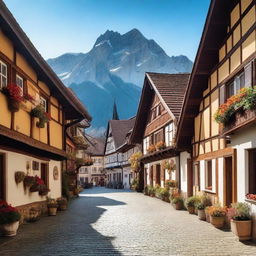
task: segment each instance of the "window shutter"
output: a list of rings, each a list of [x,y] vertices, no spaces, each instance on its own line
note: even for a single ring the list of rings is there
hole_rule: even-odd
[[[219,103],[220,105],[224,103],[225,101],[225,93],[226,95],[225,91],[225,87],[226,89],[225,85],[225,84],[221,86],[219,90]]]
[[[245,88],[248,88],[252,86],[252,62],[250,62],[250,63],[246,65],[244,69],[245,77]]]

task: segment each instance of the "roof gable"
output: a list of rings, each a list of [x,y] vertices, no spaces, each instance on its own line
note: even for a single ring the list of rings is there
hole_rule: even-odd
[[[184,101],[184,105],[182,109],[180,119],[178,123],[177,134],[176,139],[177,147],[186,148],[191,148],[191,142],[194,132],[194,119],[199,111],[200,103],[203,95],[203,91],[208,88],[208,78],[212,71],[219,61],[219,49],[227,34],[227,27],[229,23],[229,16],[227,14],[235,5],[238,1],[236,0],[212,0],[209,9],[203,32],[196,57],[186,92]]]
[[[189,78],[189,73],[175,74],[151,73],[146,73],[138,110],[134,127],[130,140],[133,143],[140,143],[143,137],[146,125],[155,93],[160,100],[160,101],[169,114],[172,119],[176,121],[179,119],[180,112],[182,107],[183,99]]]

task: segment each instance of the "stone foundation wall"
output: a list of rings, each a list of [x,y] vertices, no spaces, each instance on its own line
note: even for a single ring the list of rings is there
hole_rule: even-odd
[[[16,207],[20,213],[21,215],[21,219],[20,223],[24,223],[24,221],[28,221],[32,218],[41,217],[39,216],[44,215],[46,214],[48,210],[47,206],[46,201],[42,201],[40,202],[35,202],[28,204]]]

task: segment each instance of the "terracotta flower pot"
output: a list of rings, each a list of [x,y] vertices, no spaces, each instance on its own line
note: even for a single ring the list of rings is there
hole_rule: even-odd
[[[208,212],[206,210],[205,212],[206,220],[209,224],[210,222],[210,216]]]
[[[14,223],[0,225],[0,230],[3,236],[7,236],[9,237],[14,236],[18,233],[17,232],[19,225],[19,221],[15,221],[17,222],[12,222]]]
[[[195,207],[193,206],[188,206],[187,209],[189,213],[190,214],[194,214],[195,212]]]
[[[237,237],[238,235],[239,240],[242,241],[250,240],[251,239],[252,227],[252,221],[250,220],[245,221],[241,221],[233,220],[232,218],[231,223],[231,230]]]
[[[204,209],[198,209],[198,218],[201,220],[206,220],[206,216],[205,211]]]
[[[56,216],[57,212],[57,207],[48,207],[48,215],[51,216]]]
[[[218,228],[222,228],[224,226],[225,220],[225,216],[218,217],[210,216],[210,222],[214,227]]]
[[[58,208],[60,211],[63,211],[67,209],[67,204],[60,204]]]
[[[179,203],[173,204],[174,209],[178,210],[182,210],[182,206],[183,206],[181,202],[177,202]]]

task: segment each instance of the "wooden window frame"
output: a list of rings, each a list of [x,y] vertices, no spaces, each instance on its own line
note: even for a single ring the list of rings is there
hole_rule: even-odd
[[[213,192],[213,174],[212,163],[212,159],[210,160],[205,160],[205,191],[208,191]],[[211,174],[209,177],[209,168],[208,164],[210,164],[211,168]],[[211,181],[211,186],[209,186],[209,181]],[[209,178],[210,176],[210,180]]]
[[[17,73],[16,72],[15,79],[16,85],[20,87],[22,91],[22,95],[24,95],[25,89],[25,80],[22,76]],[[17,80],[23,81],[22,82],[22,86],[19,84]]]
[[[225,90],[225,100],[226,100],[234,95],[236,95],[239,91],[241,89],[245,87],[245,72],[244,67],[242,70],[233,77],[230,79],[228,83],[226,83]],[[232,94],[230,94],[229,89],[232,83],[233,84],[234,84],[236,79],[238,78],[240,79],[242,75],[244,76],[243,81],[244,83],[242,88],[240,83],[240,88],[238,89],[234,88],[234,90]]]
[[[8,77],[9,79],[8,72],[8,64],[1,60],[0,61],[0,89],[4,89],[2,88],[7,87],[8,83]],[[6,70],[6,75],[2,74],[2,65],[5,66]],[[2,80],[3,76],[6,80],[6,86],[3,86],[2,84]]]

